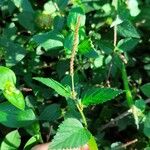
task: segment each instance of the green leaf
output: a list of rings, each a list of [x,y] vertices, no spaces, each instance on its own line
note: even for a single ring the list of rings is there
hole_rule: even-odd
[[[87,92],[86,91],[82,97],[82,103],[87,106],[90,105],[98,104],[103,103],[110,100],[115,98],[117,96],[123,92],[124,91],[116,89],[108,88],[91,88],[93,89],[89,89]]]
[[[49,14],[51,14],[55,12],[56,10],[56,8],[55,4],[51,1],[49,1],[45,3],[44,6],[44,13]]]
[[[150,112],[148,112],[148,115],[147,113],[146,118],[144,122],[144,133],[149,139],[150,137]]]
[[[32,32],[36,31],[35,30],[35,22],[36,24],[35,19],[35,13],[34,12],[24,11],[20,13],[19,13],[17,17],[18,19],[19,24],[25,28],[26,29]]]
[[[21,136],[19,134],[18,130],[15,130],[7,134],[1,144],[1,150],[14,150],[19,149],[19,147],[21,143]]]
[[[65,21],[65,18],[61,16],[57,16],[54,18],[53,27],[54,25],[54,30],[59,31],[61,31],[63,28],[65,24],[64,25]]]
[[[146,106],[145,101],[141,99],[135,101],[135,106],[141,110],[143,112],[145,110]]]
[[[120,19],[118,15],[117,17],[112,23],[110,27],[111,27],[111,28],[120,24],[124,21]]]
[[[141,90],[145,96],[150,97],[150,83],[148,83],[144,84],[142,87],[141,85]]]
[[[39,119],[42,120],[51,122],[54,121],[59,118],[61,114],[61,110],[59,105],[57,104],[52,104],[50,105],[45,107],[41,114],[40,113]]]
[[[15,36],[16,38],[17,33],[17,29],[16,25],[12,22],[11,23],[7,25],[5,29],[3,31],[3,35],[2,36],[8,39],[14,39]]]
[[[42,33],[36,34],[38,35],[33,36],[31,40],[38,44],[38,45],[42,47],[47,51],[49,50],[63,47],[63,39],[64,41],[63,37],[64,39],[63,35],[59,34],[60,33],[53,31],[49,31],[51,32]]]
[[[123,39],[118,42],[117,47],[119,49],[125,52],[129,52],[130,51],[138,44],[139,40],[140,39],[127,38],[125,39]]]
[[[62,122],[62,123],[59,127],[58,131],[57,132],[49,146],[49,149],[52,150],[68,149],[73,148],[78,148],[86,144],[89,140],[91,136],[91,133],[86,129],[82,126],[81,122],[76,119],[72,118],[69,118]]]
[[[94,66],[97,68],[101,67],[103,65],[103,61],[104,57],[105,56],[101,55],[99,57],[94,60]]]
[[[81,17],[80,20],[80,26],[84,26],[85,24],[85,15],[83,9],[80,7],[74,7],[74,9],[73,7],[69,13],[67,20],[67,23],[68,27],[72,29],[73,30],[75,30],[75,25],[76,27],[78,17],[80,16]]]
[[[118,33],[122,35],[124,37],[129,37],[130,38],[131,37],[136,38],[140,38],[140,36],[136,29],[130,21],[124,21],[122,24],[118,25]]]
[[[88,140],[88,145],[90,150],[98,150],[98,148],[94,137],[92,135],[89,141]]]
[[[100,42],[98,44],[100,49],[102,50],[107,54],[111,54],[113,52],[114,48],[113,44],[111,43],[109,42],[111,41],[100,40]]]
[[[8,102],[4,102],[0,104],[0,123],[8,127],[16,128],[20,127],[24,127],[29,125],[33,123],[34,121],[35,123],[36,117],[34,113],[31,109],[20,110],[9,103]]]
[[[118,1],[117,13],[120,19],[124,21],[130,19],[130,13],[128,7],[127,9],[127,5],[126,2],[121,0],[122,1]],[[117,3],[115,2],[117,1],[113,0],[114,3]]]
[[[18,9],[19,8],[20,11],[27,11],[32,12],[33,10],[31,5],[29,1],[27,0],[11,0],[15,5]]]
[[[140,13],[140,9],[138,7],[138,1],[136,0],[130,0],[128,3],[128,7],[130,11],[130,15],[134,17],[138,15]]]
[[[44,84],[49,87],[50,87],[56,91],[59,95],[66,97],[71,97],[71,93],[68,89],[58,82],[54,80],[49,78],[35,77],[36,78],[32,78]]]
[[[15,43],[5,38],[0,38],[0,44],[6,51],[5,57],[6,65],[9,66],[13,66],[17,64],[19,62],[24,58],[26,54],[26,50],[20,45],[21,44]]]
[[[55,0],[55,1],[60,9],[64,9],[67,5],[69,1],[70,0]]]
[[[78,47],[78,50],[80,54],[84,55],[89,58],[97,58],[98,57],[98,53],[96,52],[93,44],[91,40],[92,39],[86,39],[80,43]]]
[[[68,34],[64,41],[64,47],[66,54],[67,55],[71,55],[71,53],[73,45],[74,36],[73,32],[72,32]]]
[[[31,150],[34,145],[37,144],[38,144],[40,137],[39,135],[35,135],[31,137],[27,142],[24,147],[24,150]]]
[[[5,88],[3,92],[4,95],[7,100],[16,107],[22,110],[24,110],[25,106],[25,102],[24,98],[22,94],[19,90],[15,88],[14,84],[10,83],[12,82],[7,82],[5,86]]]
[[[37,120],[33,122],[33,123],[29,125],[24,127],[24,128],[28,134],[30,134],[32,136],[36,135],[40,135],[41,134],[40,129],[40,123],[38,117]]]
[[[5,89],[6,83],[11,82],[9,83],[16,84],[16,77],[14,72],[10,69],[6,67],[0,66],[0,89],[3,90]]]

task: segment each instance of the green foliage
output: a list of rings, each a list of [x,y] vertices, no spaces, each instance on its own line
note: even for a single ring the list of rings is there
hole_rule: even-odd
[[[25,106],[25,103],[24,98],[21,92],[17,89],[16,88],[15,86],[16,82],[16,77],[13,71],[8,68],[1,66],[0,69],[1,75],[0,80],[1,82],[0,87],[1,85],[1,90],[2,90],[5,97],[8,101],[18,108],[22,110],[24,110]]]
[[[73,7],[69,13],[67,20],[67,24],[70,29],[75,30],[75,27],[77,22],[77,18],[80,16],[81,17],[80,21],[81,20],[80,26],[84,26],[85,24],[85,19],[84,10],[80,7],[74,7],[74,9]]]
[[[124,52],[129,52],[138,44],[139,40],[137,39],[129,38],[125,38],[127,39],[123,39],[118,42],[117,47],[118,49]]]
[[[11,103],[18,108],[22,110],[24,110],[25,106],[25,103],[24,98],[22,94],[19,90],[15,88],[13,84],[11,84],[8,82],[5,87],[5,90],[3,92],[4,95],[7,100]]]
[[[39,135],[35,135],[31,137],[26,143],[24,147],[24,150],[30,150],[33,146],[33,145],[37,144],[39,137]]]
[[[80,122],[76,119],[72,118],[69,118],[67,119],[60,125],[58,130],[52,142],[51,144],[50,142],[49,149],[50,149],[54,150],[53,149],[57,150],[60,149],[64,149],[77,148],[82,146],[88,142],[91,136],[91,135],[88,130],[84,128]]]
[[[18,131],[19,130],[15,130],[7,134],[1,144],[1,149],[6,150],[6,149],[8,150],[12,149],[10,150],[15,150],[19,148],[19,146],[21,143],[21,137]]]
[[[65,87],[58,82],[52,79],[47,78],[43,78],[38,77],[34,78],[34,79],[44,84],[49,87],[50,87],[56,91],[56,92],[62,96],[66,97],[70,97],[71,95],[70,96],[70,91]]]
[[[20,149],[31,150],[36,144],[50,142],[50,149],[79,148],[85,145],[91,150],[106,149],[121,149],[127,143],[126,149],[147,149],[150,147],[149,140],[150,136],[149,117],[150,109],[149,105],[150,89],[149,79],[150,77],[149,34],[150,28],[150,0],[131,0],[127,1],[123,0],[104,1],[92,0],[57,0],[45,1],[23,0],[0,0],[0,70],[0,113],[1,149]],[[128,145],[128,139],[131,140],[132,145]],[[12,127],[20,130],[12,131]]]
[[[4,125],[9,127],[14,128],[24,127],[29,125],[36,121],[36,117],[33,111],[33,110],[28,108],[24,110],[20,110],[7,102],[5,102],[0,104],[0,123]]]
[[[88,143],[90,150],[98,150],[98,148],[95,140],[93,136],[91,136],[90,141],[89,139]]]
[[[142,86],[141,85],[141,89],[145,96],[150,97],[150,83],[147,83]]]
[[[43,120],[51,122],[56,120],[56,119],[60,117],[61,113],[61,111],[60,106],[56,104],[51,104],[53,105],[46,106],[42,112],[41,113],[39,117],[40,120]]]
[[[117,96],[123,92],[124,91],[120,90],[109,88],[93,88],[84,93],[83,97],[82,98],[82,102],[83,104],[89,106],[87,105],[91,105],[103,103],[110,100],[115,98]]]
[[[5,89],[6,85],[6,83],[12,83],[13,85],[16,84],[16,77],[14,72],[8,68],[6,67],[0,66],[0,75],[1,73],[0,80],[0,89],[3,90]]]
[[[15,65],[24,58],[26,54],[26,50],[22,47],[21,48],[20,44],[16,43],[13,42],[8,40],[9,39],[4,38],[0,38],[0,43],[4,48],[6,51],[5,58],[7,67],[8,66],[13,66]]]
[[[31,40],[35,42],[37,45],[38,43],[38,46],[42,47],[47,51],[52,49],[61,48],[63,45],[63,36],[60,34],[54,31],[49,31],[51,32],[41,33],[40,33],[36,35],[35,34]]]
[[[146,116],[146,118],[144,122],[144,133],[149,139],[150,137],[150,114],[149,112]]]
[[[95,51],[94,46],[91,40],[90,39],[86,39],[80,43],[78,49],[80,50],[78,50],[80,54],[84,55],[89,58],[97,58],[98,56],[97,52]]]
[[[140,36],[138,32],[137,32],[135,27],[134,27],[130,21],[125,21],[119,25],[118,24],[118,29],[119,35],[120,33],[123,37],[127,37],[130,38],[128,37],[136,38],[140,38]]]

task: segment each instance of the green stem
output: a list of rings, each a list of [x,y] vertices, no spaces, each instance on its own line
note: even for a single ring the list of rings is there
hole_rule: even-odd
[[[86,128],[87,128],[87,124],[85,116],[83,112],[83,109],[82,104],[79,103],[76,97],[75,85],[73,84],[75,84],[74,81],[74,64],[76,53],[76,51],[78,47],[78,38],[80,23],[80,17],[78,17],[77,20],[77,22],[74,33],[74,38],[72,51],[70,63],[70,72],[72,87],[72,99],[75,100],[76,104],[77,107],[80,113],[83,120],[83,122]]]
[[[130,88],[129,89],[129,84],[128,80],[127,73],[125,66],[124,62],[123,64],[122,62],[122,70],[121,68],[122,73],[122,77],[125,91],[126,95],[126,99],[129,107],[131,107],[134,103]]]
[[[83,122],[85,126],[86,129],[88,125],[87,124],[86,118],[83,112],[83,108],[82,107],[79,103],[77,104],[76,105],[81,115]]]

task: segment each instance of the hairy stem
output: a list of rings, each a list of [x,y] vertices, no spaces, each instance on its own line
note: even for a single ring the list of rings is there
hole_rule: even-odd
[[[80,17],[78,17],[77,20],[77,22],[74,33],[74,38],[72,51],[70,63],[70,72],[72,87],[72,98],[75,99],[76,99],[76,96],[74,84],[74,62],[76,54],[76,51],[78,47],[78,35],[80,24]]]
[[[74,38],[72,51],[70,63],[70,74],[71,78],[72,90],[72,96],[73,100],[77,100],[76,95],[75,87],[74,78],[74,62],[76,54],[76,51],[78,47],[78,38],[79,34],[78,31],[79,33],[80,21],[80,17],[78,17],[77,20],[77,22],[74,33]],[[85,116],[83,112],[83,109],[81,104],[77,101],[76,105],[81,115],[83,122],[85,126],[86,128],[87,126],[87,124]]]
[[[87,122],[84,114],[83,111],[82,107],[78,104],[77,103],[77,107],[80,113],[84,124],[87,129]]]

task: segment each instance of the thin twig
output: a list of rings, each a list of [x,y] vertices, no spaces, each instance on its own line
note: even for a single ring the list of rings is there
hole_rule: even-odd
[[[102,131],[109,127],[111,127],[111,126],[116,124],[116,122],[125,117],[132,113],[131,109],[129,109],[129,110],[123,113],[115,118],[110,120],[111,121],[101,127],[100,131]]]
[[[115,118],[110,120],[111,121],[106,124],[104,126],[103,124],[100,130],[101,131],[105,130],[107,128],[115,125],[117,121],[120,121],[118,120],[122,119],[127,116],[131,114],[132,114],[132,108],[128,110],[121,114]],[[148,100],[145,100],[145,104],[146,104],[150,103],[150,99],[146,99]]]
[[[117,25],[115,23],[114,28],[114,47],[116,47],[117,41]]]
[[[32,92],[32,89],[30,88],[21,87],[20,90],[24,92]]]
[[[122,148],[126,148],[131,145],[139,141],[137,140],[139,139],[135,139],[126,143],[119,147]]]

